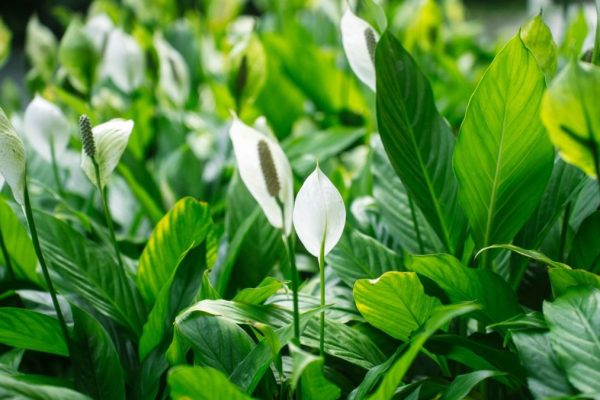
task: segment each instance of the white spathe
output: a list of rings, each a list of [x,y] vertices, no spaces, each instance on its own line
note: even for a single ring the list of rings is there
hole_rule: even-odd
[[[342,42],[345,53],[351,68],[358,78],[365,84],[374,91],[376,90],[376,82],[374,61],[371,55],[367,41],[367,37],[369,30],[372,34],[376,44],[380,37],[377,32],[369,23],[358,17],[348,8],[345,12],[341,20],[341,24]]]
[[[182,55],[165,40],[159,33],[154,36],[154,45],[158,55],[159,61],[159,88],[175,105],[182,106],[188,98],[190,91],[190,79],[187,65]]]
[[[324,245],[324,255],[328,254],[338,242],[343,232],[346,218],[346,212],[342,197],[336,188],[326,175],[317,167],[306,180],[297,194],[293,214],[293,221],[295,229],[300,240],[308,251],[316,257],[320,257],[321,246]]]
[[[114,29],[114,25],[111,19],[104,13],[100,13],[88,19],[83,29],[86,34],[92,42],[98,54],[101,54],[103,48],[110,33]]]
[[[110,34],[108,38],[103,58],[101,71],[102,77],[109,77],[116,86],[124,92],[129,93],[140,87],[143,81],[145,72],[145,59],[143,51],[134,38],[124,32],[120,29],[115,29]]]
[[[6,182],[10,187],[14,197],[17,202],[22,205],[24,204],[24,197],[26,177],[26,156],[24,144],[22,140],[8,119],[2,108],[0,108],[0,173]]]
[[[60,160],[67,147],[70,135],[70,127],[69,122],[59,107],[55,105],[38,95],[36,95],[26,108],[24,115],[23,127],[25,137],[30,145],[47,161],[52,161],[52,148],[53,146],[56,162]]]
[[[270,224],[279,229],[283,229],[286,235],[291,234],[293,202],[293,178],[289,161],[278,143],[273,139],[255,129],[248,126],[235,117],[229,131],[235,155],[240,176],[247,188],[262,209]],[[267,144],[273,160],[279,183],[279,190],[277,197],[283,206],[283,217],[276,199],[270,195],[262,169],[259,154],[259,144],[262,141]]]
[[[118,164],[121,157],[127,146],[134,124],[133,120],[126,120],[117,118],[93,127],[92,132],[96,150],[95,159],[98,164],[100,173],[100,189],[104,188],[111,174]],[[92,160],[82,149],[81,167],[92,183],[97,186],[97,182],[95,170]]]

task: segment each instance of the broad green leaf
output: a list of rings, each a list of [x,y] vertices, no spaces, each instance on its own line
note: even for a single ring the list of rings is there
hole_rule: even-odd
[[[323,373],[324,361],[322,357],[318,357],[311,354],[294,345],[291,345],[292,361],[292,366],[291,387],[294,389],[299,386],[301,387],[298,398],[303,399],[335,400],[339,398],[341,394],[340,389],[335,385],[326,379]]]
[[[469,373],[460,375],[455,378],[443,394],[440,400],[461,400],[468,396],[472,389],[482,381],[491,377],[504,375],[504,373],[502,372],[490,370],[480,370]]]
[[[544,22],[541,13],[528,22],[523,27],[520,32],[520,36],[524,44],[533,54],[537,60],[538,64],[548,80],[552,78],[556,72],[557,68],[557,46],[552,36],[552,32]]]
[[[520,360],[527,373],[527,381],[528,387],[536,399],[543,399],[566,396],[575,394],[575,390],[567,379],[565,372],[552,349],[548,332],[538,331],[524,331],[522,332],[512,332],[512,338],[513,342],[517,348]]]
[[[22,360],[25,350],[23,349],[14,348],[14,349],[9,350],[0,355],[0,365],[5,366],[9,369],[14,371],[18,370]]]
[[[148,305],[153,305],[162,289],[169,281],[180,262],[184,259],[188,252],[206,240],[211,231],[211,220],[209,208],[206,204],[188,197],[180,200],[173,207],[161,220],[155,228],[140,258],[137,279],[138,286],[143,297]],[[212,266],[215,255],[211,245],[207,249],[206,262],[208,267]]]
[[[574,13],[572,15],[565,30],[565,33],[560,48],[560,52],[562,56],[568,59],[578,58],[582,51],[584,43],[588,33],[588,24],[586,18],[586,12],[583,6],[580,6],[578,10]]]
[[[573,239],[573,243],[570,251],[568,260],[569,264],[575,268],[585,269],[595,273],[600,273],[600,212],[596,211],[585,219]]]
[[[26,278],[32,282],[39,283],[40,279],[36,273],[37,261],[32,244],[26,229],[22,224],[13,210],[4,198],[0,198],[0,224],[4,240],[16,275],[21,278]],[[6,265],[2,251],[0,253],[0,265]]]
[[[384,362],[370,369],[361,383],[349,394],[348,400],[362,399],[367,397],[366,396],[380,380],[406,349],[409,343],[407,342],[399,346],[393,354]]]
[[[434,103],[432,91],[429,83],[412,58],[389,31],[380,38],[376,53],[377,99],[377,118],[382,141],[391,163],[411,197],[434,229],[448,252],[454,252],[465,235],[466,223],[456,197],[458,186],[452,170],[452,156],[455,140],[450,126],[439,114]]]
[[[283,288],[283,282],[272,277],[267,277],[255,288],[247,288],[237,293],[233,300],[241,303],[250,304],[260,304],[262,303],[282,288]]]
[[[559,151],[562,158],[578,167],[591,177],[597,177],[600,166],[600,159],[598,153],[600,149],[600,116],[596,111],[596,96],[600,89],[600,67],[585,63],[573,61],[568,64],[553,81],[544,95],[541,113],[542,119],[548,131],[550,138]]]
[[[177,337],[193,349],[195,357],[195,364],[216,369],[229,376],[250,352],[254,346],[252,339],[243,329],[236,324],[222,317],[208,316],[195,314],[176,325]]]
[[[588,286],[600,289],[600,276],[585,270],[577,269],[550,268],[548,272],[554,295],[556,297],[560,296],[566,292],[568,288],[575,286]]]
[[[585,287],[569,290],[553,302],[544,302],[544,314],[550,329],[550,339],[552,347],[560,363],[565,370],[570,383],[582,392],[598,395],[600,389],[600,289]]]
[[[552,170],[554,154],[539,117],[540,105],[545,85],[543,76],[533,56],[525,47],[520,38],[516,35],[498,54],[481,80],[470,101],[460,131],[454,156],[454,166],[459,182],[458,196],[470,222],[472,234],[478,247],[483,248],[492,244],[509,242],[531,215],[542,196]]]
[[[252,398],[238,389],[234,384],[230,382],[224,374],[213,368],[207,367],[198,367],[179,366],[170,370],[168,377],[168,383],[170,395],[174,400],[185,400],[189,399],[202,400],[224,399],[233,400],[248,400]]]
[[[555,261],[551,259],[539,251],[520,248],[520,247],[508,244],[499,244],[497,245],[493,245],[480,250],[479,254],[486,252],[492,249],[503,249],[511,251],[521,255],[532,259],[543,264],[546,264],[553,267],[561,269],[570,269],[570,266],[560,262]]]
[[[430,279],[443,289],[453,303],[468,301],[474,301],[481,305],[481,313],[487,323],[500,322],[515,316],[521,312],[515,293],[501,277],[495,273],[486,269],[476,269],[465,267],[456,259],[449,255],[429,255],[425,256],[413,256],[406,268]]]
[[[402,269],[402,259],[395,253],[376,240],[358,231],[348,227],[341,240],[331,253],[326,258],[327,265],[331,266],[335,272],[346,285],[353,287],[357,279],[374,279],[389,271]]]
[[[147,312],[142,299],[136,288],[132,279],[128,276],[117,273],[118,264],[112,256],[113,252],[104,246],[100,246],[85,239],[81,234],[64,222],[42,212],[35,212],[35,219],[43,251],[55,285],[60,289],[70,293],[78,294],[90,304],[99,312],[113,319],[136,334],[140,334]]]
[[[438,330],[450,322],[453,318],[476,311],[479,307],[472,303],[465,303],[446,306],[439,306],[432,314],[419,332],[412,338],[408,350],[395,362],[387,373],[377,390],[369,399],[374,400],[386,400],[392,398],[396,389],[401,383],[406,373],[428,339]]]
[[[25,400],[54,400],[58,399],[65,400],[91,400],[91,398],[74,390],[63,387],[53,386],[47,384],[35,382],[36,377],[32,375],[26,375],[22,374],[12,375],[0,372],[0,398],[6,399]]]
[[[61,40],[58,52],[58,56],[62,67],[66,70],[72,85],[79,91],[86,94],[90,92],[93,83],[95,79],[97,63],[99,58],[92,40],[88,37],[80,20],[78,19],[72,19],[64,35]]]
[[[0,19],[0,66],[1,68],[10,56],[11,43],[12,37],[12,33],[6,25],[2,19]]]
[[[76,383],[78,389],[96,399],[107,398],[116,399],[125,399],[125,380],[118,353],[109,335],[102,325],[92,316],[80,308],[73,306],[72,311],[74,323],[73,339],[72,343],[73,347],[72,359],[74,364]]]
[[[353,292],[357,308],[363,317],[371,324],[394,338],[407,341],[413,331],[417,329],[427,321],[436,306],[442,304],[438,299],[425,294],[423,287],[415,272],[386,272],[381,277],[371,280],[363,279],[356,281]]]
[[[44,352],[65,356],[70,355],[57,319],[37,312],[24,309],[5,307],[0,308],[0,343],[19,348]]]

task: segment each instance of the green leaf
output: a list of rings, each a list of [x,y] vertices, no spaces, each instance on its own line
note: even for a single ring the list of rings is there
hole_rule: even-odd
[[[521,312],[515,293],[501,277],[495,273],[486,269],[476,269],[465,267],[456,259],[449,255],[429,255],[425,256],[412,256],[408,269],[413,271],[432,280],[443,289],[453,303],[468,301],[474,301],[482,305],[481,314],[487,323],[504,321]]]
[[[585,219],[573,239],[573,244],[568,259],[569,265],[577,268],[584,269],[600,274],[600,212],[596,211]]]
[[[596,97],[600,89],[600,68],[590,64],[573,61],[566,66],[553,81],[544,95],[542,106],[542,119],[548,131],[550,138],[559,151],[563,159],[581,169],[590,176],[594,177],[598,175],[598,168],[600,168],[600,139],[600,117],[596,110]]]
[[[175,400],[185,400],[189,399],[202,400],[224,399],[233,400],[247,400],[252,398],[245,394],[229,381],[224,374],[213,368],[207,367],[197,367],[179,366],[170,370],[168,377],[168,384],[170,392],[170,396]]]
[[[560,48],[560,52],[563,57],[567,59],[579,58],[583,48],[584,43],[588,33],[588,25],[586,17],[586,11],[583,6],[580,6],[576,12],[571,17],[565,30],[565,33]]]
[[[74,351],[72,355],[76,380],[77,388],[96,399],[108,398],[115,399],[125,399],[125,386],[124,375],[117,351],[109,335],[99,322],[89,314],[76,306],[71,306],[74,321],[73,344]]]
[[[252,304],[261,304],[284,286],[281,281],[272,277],[267,277],[255,288],[247,288],[237,293],[233,300],[241,303]]]
[[[550,338],[553,349],[560,363],[566,372],[570,383],[584,393],[600,393],[600,290],[595,288],[584,287],[571,289],[551,303],[544,302],[544,314],[550,329]]]
[[[537,331],[525,331],[523,332],[512,332],[512,339],[518,351],[520,360],[527,373],[527,381],[528,387],[536,399],[543,399],[567,396],[575,394],[575,391],[567,379],[565,373],[552,349],[549,336],[549,332]]]
[[[70,355],[62,333],[58,320],[49,316],[25,309],[2,307],[0,310],[0,343],[10,346],[65,356]]]
[[[364,279],[356,281],[353,292],[357,308],[363,317],[371,324],[394,338],[407,341],[412,332],[417,329],[428,320],[435,307],[441,304],[438,299],[425,294],[423,286],[414,272],[387,272],[377,279],[371,280]]]
[[[474,387],[484,380],[493,377],[504,375],[504,372],[489,370],[480,370],[469,373],[460,375],[455,378],[441,397],[441,400],[460,400],[466,398]]]
[[[40,23],[37,16],[33,15],[27,24],[26,33],[25,52],[32,65],[45,81],[49,81],[54,71],[57,57],[57,42],[52,31]]]
[[[59,288],[68,292],[77,294],[87,301],[98,311],[128,328],[137,335],[141,333],[143,322],[147,312],[142,300],[132,280],[128,277],[123,281],[115,271],[118,266],[116,260],[110,256],[114,253],[103,246],[96,245],[87,240],[78,232],[62,221],[42,212],[35,212],[35,219],[39,233],[42,249],[55,283]]]
[[[386,400],[392,398],[396,389],[401,383],[410,366],[421,350],[426,341],[439,329],[449,323],[453,318],[476,311],[479,307],[475,304],[471,303],[465,303],[446,306],[440,306],[435,310],[419,332],[412,338],[408,350],[395,362],[387,373],[377,390],[369,399],[374,400]]]
[[[79,19],[73,19],[67,28],[59,46],[58,55],[61,66],[66,70],[72,85],[79,91],[83,93],[88,93],[95,79],[96,65],[98,61],[98,56],[93,43],[84,30],[82,23]]]
[[[552,33],[539,14],[526,24],[520,31],[520,37],[527,48],[532,52],[545,75],[548,81],[555,75],[557,68],[557,46],[552,36]]]
[[[31,240],[26,230],[13,210],[7,202],[2,198],[0,198],[0,224],[6,246],[16,275],[21,278],[26,278],[32,282],[36,283],[40,283],[40,279],[36,273],[37,261]],[[2,252],[0,252],[0,265],[7,265]]]
[[[570,269],[569,265],[559,262],[555,261],[551,259],[539,251],[520,248],[520,247],[508,244],[497,244],[499,245],[494,245],[481,249],[478,255],[491,249],[503,249],[511,251],[526,257],[528,257],[536,261],[556,268],[563,269]]]
[[[361,279],[374,279],[386,272],[401,269],[402,263],[401,257],[376,240],[358,231],[348,227],[337,246],[326,256],[327,265],[331,266],[339,278],[350,287],[353,287],[356,280]]]
[[[460,131],[454,156],[454,166],[459,182],[458,196],[470,222],[472,234],[478,247],[483,248],[492,244],[509,242],[524,224],[539,203],[551,173],[554,157],[553,150],[538,116],[544,88],[544,77],[532,55],[517,35],[498,54],[481,80],[470,101]]]
[[[147,304],[153,306],[163,287],[168,284],[178,265],[184,259],[188,252],[207,240],[212,228],[210,212],[208,205],[188,197],[179,200],[167,214],[158,223],[140,257],[137,278],[138,287]],[[206,263],[208,267],[212,266],[216,255],[214,246],[207,246]]]
[[[569,287],[576,286],[588,286],[600,289],[600,276],[585,270],[576,269],[550,268],[548,271],[554,295],[556,297],[560,296],[566,292]]]
[[[88,397],[71,389],[49,385],[41,383],[37,383],[31,379],[32,376],[19,374],[17,375],[9,375],[0,372],[0,398],[8,399],[47,400],[54,400],[58,399],[65,400],[92,400]]]
[[[0,19],[0,67],[2,67],[10,55],[11,44],[12,38],[12,33],[3,21],[4,20]]]
[[[378,44],[375,59],[377,82],[377,90],[376,94],[378,123],[383,144],[393,167],[405,186],[409,195],[423,213],[439,237],[448,252],[454,252],[465,234],[466,223],[456,197],[458,188],[456,179],[452,171],[452,156],[455,140],[449,124],[439,115],[434,102],[431,86],[412,58],[389,31],[384,33]]]
[[[294,391],[300,381],[301,389],[301,396],[297,396],[302,399],[336,400],[341,396],[341,392],[339,388],[326,379],[323,374],[324,360],[322,357],[318,357],[311,354],[294,345],[290,345],[292,357],[292,365],[291,386]]]

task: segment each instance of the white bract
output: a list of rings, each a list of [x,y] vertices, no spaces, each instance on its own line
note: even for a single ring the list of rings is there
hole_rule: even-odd
[[[374,60],[375,48],[380,36],[370,24],[358,17],[348,8],[342,18],[341,22],[342,42],[345,53],[351,68],[358,78],[375,92],[376,84]]]
[[[51,153],[53,148],[56,161],[60,159],[66,149],[69,140],[70,132],[70,128],[69,123],[60,108],[38,95],[37,94],[25,110],[23,127],[25,136],[30,145],[47,161],[52,161],[52,155]]]
[[[283,229],[286,235],[291,234],[293,202],[293,179],[290,165],[288,159],[279,145],[275,140],[260,132],[246,125],[236,117],[231,126],[229,134],[232,142],[239,173],[242,180],[263,211],[271,225],[279,229]],[[283,219],[279,203],[283,205]]]
[[[154,38],[154,43],[159,59],[159,88],[174,104],[179,106],[183,105],[189,96],[190,88],[190,81],[188,69],[183,56],[157,33]]]
[[[24,199],[26,172],[26,156],[24,144],[22,140],[16,132],[3,110],[0,107],[0,173],[11,189],[14,197],[17,202],[22,205],[24,204]]]
[[[118,164],[121,157],[127,146],[134,124],[133,120],[113,119],[109,121],[92,128],[92,134],[95,145],[95,159],[98,164],[100,173],[100,189],[104,188],[111,174]],[[92,183],[97,186],[96,172],[91,158],[82,150],[81,167]]]
[[[107,38],[111,32],[114,28],[114,25],[111,19],[105,14],[101,13],[89,18],[84,27],[84,31],[91,41],[100,55],[106,42]]]
[[[109,36],[103,58],[102,67],[102,76],[109,77],[116,86],[124,92],[130,93],[139,87],[143,81],[145,70],[145,59],[143,51],[134,38],[124,32],[120,29],[114,29]]]
[[[345,208],[342,197],[336,188],[326,175],[317,167],[305,181],[297,195],[293,213],[293,220],[294,226],[300,240],[308,251],[316,257],[320,258],[321,246],[324,246],[324,255],[328,254],[338,242],[343,232],[346,216]]]

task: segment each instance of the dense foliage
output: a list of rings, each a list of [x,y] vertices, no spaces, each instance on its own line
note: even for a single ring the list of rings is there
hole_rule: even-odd
[[[508,40],[482,41],[483,26],[467,19],[461,0],[358,1],[240,0],[175,1],[95,0],[84,17],[62,8],[56,13],[65,30],[59,39],[34,15],[28,23],[25,50],[29,66],[24,85],[32,101],[22,104],[17,83],[6,77],[0,90],[0,399],[325,399],[600,398],[600,156],[600,27],[590,32],[583,9],[564,14],[566,28],[560,38],[544,23],[544,12],[523,22]],[[0,66],[9,58],[11,32],[0,20]],[[594,37],[592,49],[583,49],[587,37]]]

